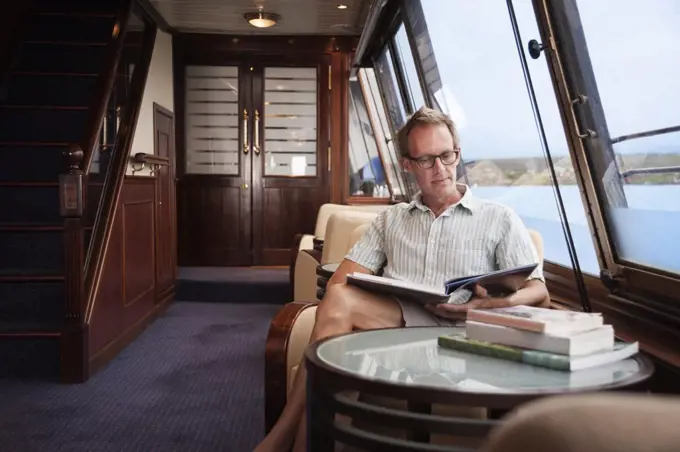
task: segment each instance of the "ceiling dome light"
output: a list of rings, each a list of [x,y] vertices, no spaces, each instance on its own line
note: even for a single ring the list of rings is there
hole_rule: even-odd
[[[267,28],[275,25],[280,18],[277,14],[258,11],[244,14],[245,19],[253,26],[259,28]]]
[[[348,7],[347,5],[343,4],[338,4],[337,7],[337,9],[347,9]]]

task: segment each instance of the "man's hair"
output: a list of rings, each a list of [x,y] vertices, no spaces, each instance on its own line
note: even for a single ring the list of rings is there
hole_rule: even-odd
[[[408,137],[410,133],[415,127],[424,126],[432,126],[445,125],[448,129],[452,136],[454,147],[459,149],[460,145],[460,139],[455,125],[448,115],[433,109],[424,106],[415,112],[398,132],[397,137],[398,144],[401,156],[406,158],[410,157],[408,145]]]

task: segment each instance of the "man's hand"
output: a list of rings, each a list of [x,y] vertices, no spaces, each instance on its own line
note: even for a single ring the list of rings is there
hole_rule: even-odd
[[[473,309],[486,309],[506,307],[513,305],[508,298],[502,297],[489,297],[486,289],[480,285],[475,285],[473,289],[473,295],[470,301],[461,305],[445,303],[434,305],[426,305],[426,308],[431,312],[441,317],[457,320],[465,320],[467,315],[467,311]]]

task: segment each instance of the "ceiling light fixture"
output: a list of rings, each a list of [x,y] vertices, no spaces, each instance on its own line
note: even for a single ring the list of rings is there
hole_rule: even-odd
[[[279,14],[269,13],[260,10],[258,11],[244,14],[244,18],[253,26],[259,28],[267,28],[273,26],[280,20]]]
[[[338,4],[337,7],[337,9],[339,9],[343,10],[348,8],[349,7],[345,4]]]

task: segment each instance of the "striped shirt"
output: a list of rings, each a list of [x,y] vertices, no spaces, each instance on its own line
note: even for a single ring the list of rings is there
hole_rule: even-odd
[[[376,273],[383,267],[383,276],[425,285],[442,291],[446,281],[455,278],[473,275],[535,263],[540,263],[528,279],[544,280],[542,266],[530,235],[519,216],[511,209],[500,204],[474,197],[468,186],[459,186],[466,191],[460,201],[448,208],[438,217],[423,203],[420,193],[410,204],[403,203],[392,206],[380,212],[363,236],[347,254],[346,258]],[[451,296],[450,303],[460,304],[469,301],[471,291],[461,291]]]

